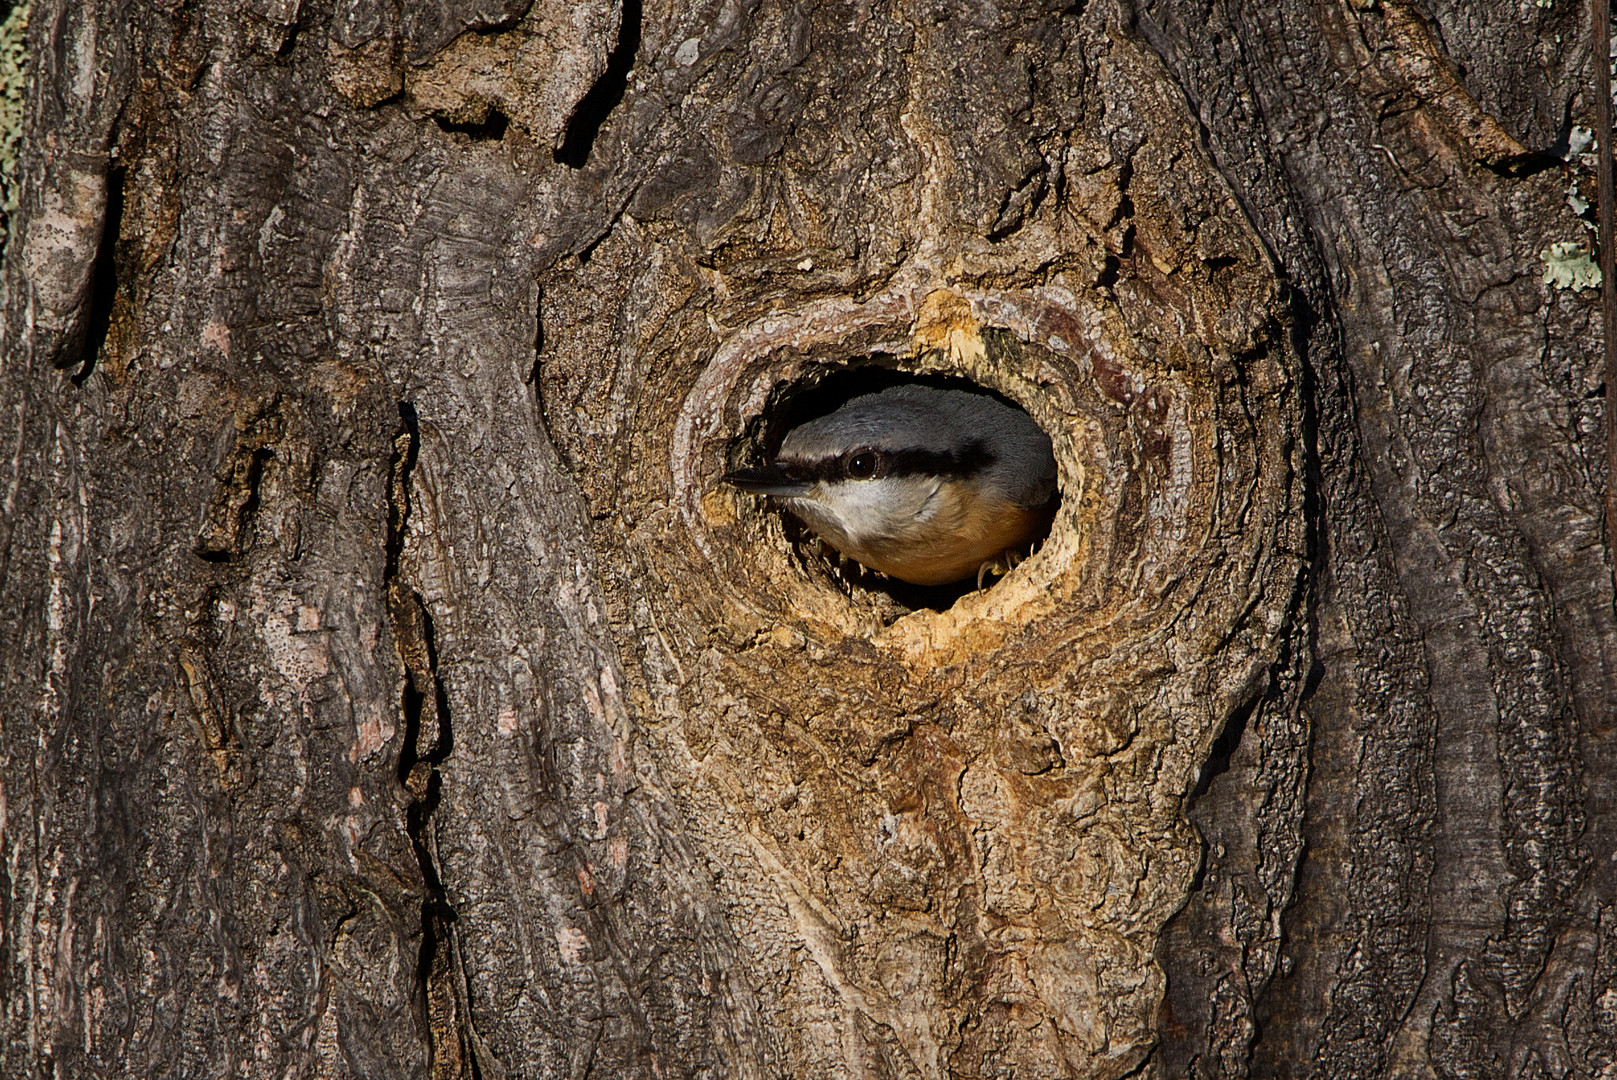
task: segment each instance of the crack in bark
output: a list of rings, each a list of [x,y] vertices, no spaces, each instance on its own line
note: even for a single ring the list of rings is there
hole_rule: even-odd
[[[622,15],[617,40],[609,56],[605,70],[576,106],[567,126],[563,142],[553,151],[553,160],[572,169],[580,169],[586,165],[600,130],[610,115],[622,101],[641,40],[642,28],[642,0],[622,0]]]
[[[283,436],[284,428],[278,412],[280,396],[273,394],[236,414],[226,431],[222,465],[215,471],[215,485],[193,547],[194,553],[204,561],[224,564],[239,557],[252,547],[254,540],[254,524],[262,497],[261,491],[267,466],[276,457],[274,446]]]
[[[499,141],[503,139],[509,124],[509,117],[497,108],[490,108],[484,120],[460,122],[440,116],[433,116],[434,123],[444,132],[464,134],[474,141]]]
[[[400,574],[411,501],[410,477],[417,462],[420,435],[419,420],[412,403],[399,402],[401,425],[394,437],[388,497],[388,530],[385,571],[390,625],[405,674],[400,703],[404,724],[396,777],[411,797],[406,810],[406,829],[422,875],[421,944],[418,956],[417,991],[429,1042],[432,1078],[482,1078],[477,1037],[470,1020],[468,987],[460,962],[455,913],[442,884],[433,816],[441,797],[442,778],[438,768],[454,750],[447,689],[440,675],[433,621],[422,596]]]
[[[82,386],[94,371],[112,324],[112,314],[118,291],[118,277],[116,255],[124,208],[124,188],[125,170],[120,167],[108,170],[106,203],[101,236],[91,269],[91,280],[83,341],[77,353],[66,358],[65,367],[78,366],[78,371],[69,378],[75,386]]]

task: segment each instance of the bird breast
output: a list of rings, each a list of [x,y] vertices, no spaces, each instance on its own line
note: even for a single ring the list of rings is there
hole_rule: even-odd
[[[851,481],[831,484],[807,498],[791,500],[791,509],[828,543],[865,566],[917,585],[942,585],[975,575],[984,561],[1029,544],[1043,522],[1044,513],[985,495],[973,479],[953,480],[914,477],[898,481]]]

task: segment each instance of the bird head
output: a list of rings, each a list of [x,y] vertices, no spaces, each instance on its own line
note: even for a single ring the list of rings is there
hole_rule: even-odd
[[[800,425],[787,434],[774,461],[765,467],[734,470],[722,479],[739,489],[775,498],[834,548],[868,567],[917,584],[939,584],[969,576],[982,562],[1023,541],[1029,521],[1054,495],[1055,466],[1048,438],[1026,414],[987,394],[908,384],[854,399],[833,412]]]

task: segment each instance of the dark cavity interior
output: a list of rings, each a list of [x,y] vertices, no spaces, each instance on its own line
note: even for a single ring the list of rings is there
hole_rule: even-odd
[[[1025,412],[1015,401],[963,377],[914,373],[899,369],[891,357],[861,357],[841,367],[813,369],[796,382],[778,388],[762,415],[752,419],[731,455],[730,468],[765,465],[773,460],[785,436],[798,425],[835,411],[854,398],[906,383],[982,393]],[[880,604],[886,623],[917,609],[946,610],[962,597],[976,591],[975,579],[939,586],[919,586],[865,570],[849,558],[839,567],[836,550],[825,544],[816,552],[813,533],[790,513],[771,503],[772,510],[780,515],[787,538],[811,576],[820,576],[852,598],[866,597]],[[984,579],[985,590],[999,579],[991,574]],[[1034,541],[1035,551],[1046,540],[1048,530]]]

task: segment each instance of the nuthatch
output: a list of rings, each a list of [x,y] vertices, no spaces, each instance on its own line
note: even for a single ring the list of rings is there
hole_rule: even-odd
[[[983,573],[993,562],[1026,546],[1049,524],[1054,508],[1056,469],[1050,439],[1025,413],[985,394],[909,383],[856,398],[827,415],[804,423],[788,433],[772,466],[729,472],[722,480],[746,491],[775,497],[835,549],[869,568],[918,585],[942,585]]]

